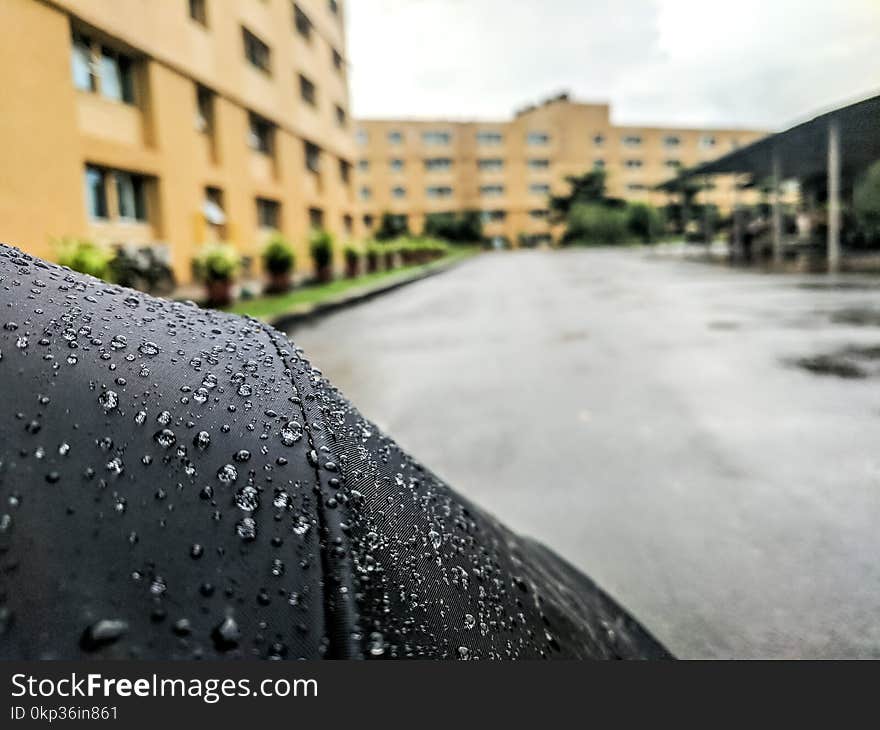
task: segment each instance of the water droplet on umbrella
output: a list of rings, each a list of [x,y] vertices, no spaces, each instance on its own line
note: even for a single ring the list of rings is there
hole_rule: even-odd
[[[87,628],[83,634],[80,641],[80,645],[82,649],[89,652],[94,651],[116,642],[128,631],[128,624],[126,621],[117,619],[105,619],[96,622]]]
[[[109,411],[117,408],[119,402],[119,398],[116,392],[111,390],[106,390],[100,394],[98,399],[100,404],[105,411]]]

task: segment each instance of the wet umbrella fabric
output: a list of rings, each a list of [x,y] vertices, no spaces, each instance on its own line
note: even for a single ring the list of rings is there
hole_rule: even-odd
[[[0,247],[0,379],[4,401],[0,417],[0,658],[301,658],[557,658],[667,657],[666,650],[591,581],[541,545],[517,537],[417,463],[356,410],[284,335],[256,321],[151,297],[63,269],[7,247]]]

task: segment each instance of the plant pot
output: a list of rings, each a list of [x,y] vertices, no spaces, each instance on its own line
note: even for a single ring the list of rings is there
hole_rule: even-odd
[[[232,280],[226,279],[210,279],[205,284],[207,295],[207,304],[212,307],[228,306],[232,301],[233,284]]]
[[[291,274],[290,270],[285,272],[269,272],[269,280],[265,292],[274,294],[288,292],[291,287]]]
[[[346,263],[346,267],[345,274],[347,278],[356,278],[359,273],[359,261],[355,260],[348,260]]]
[[[319,283],[330,283],[333,279],[333,270],[331,264],[324,264],[326,265],[321,265],[316,268],[316,278]]]
[[[374,273],[378,271],[379,267],[379,259],[377,255],[373,254],[368,254],[366,258],[366,268],[368,273]]]
[[[385,267],[388,271],[395,267],[395,255],[392,253],[386,253],[383,255]]]

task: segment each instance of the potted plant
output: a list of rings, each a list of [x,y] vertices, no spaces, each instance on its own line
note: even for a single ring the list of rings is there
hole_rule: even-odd
[[[367,246],[365,260],[366,258],[366,267],[367,273],[374,273],[379,270],[381,253],[379,246],[375,244],[371,244]]]
[[[295,253],[293,247],[287,239],[280,233],[274,233],[268,240],[262,252],[262,258],[264,267],[269,276],[269,282],[266,288],[267,293],[282,293],[288,291],[291,286],[291,277],[295,267]]]
[[[315,272],[317,280],[322,283],[327,283],[333,280],[333,270],[332,266],[333,256],[333,239],[332,234],[322,229],[314,229],[310,236],[310,251],[315,268]]]
[[[360,264],[361,254],[358,248],[352,245],[347,245],[344,250],[346,273],[346,278],[356,278],[360,272]]]
[[[101,246],[90,240],[67,236],[52,242],[57,251],[58,263],[75,271],[108,280],[110,272],[110,263],[114,255],[109,248]]]
[[[207,304],[214,307],[225,306],[231,303],[233,286],[236,274],[240,264],[240,257],[236,251],[231,245],[224,243],[213,243],[205,245],[194,260],[193,265],[195,277],[205,284],[207,295]]]

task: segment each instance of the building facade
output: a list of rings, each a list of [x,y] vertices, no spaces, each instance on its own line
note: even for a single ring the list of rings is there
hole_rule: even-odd
[[[366,230],[374,230],[385,212],[404,217],[411,231],[421,231],[427,214],[474,210],[482,213],[484,236],[514,245],[547,241],[560,232],[548,221],[548,195],[567,192],[566,176],[581,174],[598,166],[606,169],[608,195],[664,205],[668,197],[653,187],[675,175],[678,167],[694,166],[766,135],[765,131],[737,129],[697,129],[619,126],[612,123],[608,104],[577,103],[562,95],[518,112],[512,120],[493,122],[471,122],[436,120],[357,120],[358,154],[356,180],[362,221]],[[736,198],[732,179],[718,179],[696,201],[716,204],[724,211],[730,211]]]
[[[3,0],[0,4],[0,26],[6,31],[0,49],[0,76],[5,94],[0,118],[0,240],[52,259],[51,239],[64,236],[86,237],[108,244],[149,244],[167,247],[178,280],[189,281],[191,259],[204,242],[227,239],[255,260],[268,232],[279,229],[299,246],[299,264],[307,268],[306,237],[310,226],[323,226],[341,238],[354,235],[356,208],[353,167],[355,149],[350,118],[343,0],[112,0]]]

